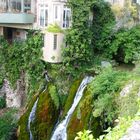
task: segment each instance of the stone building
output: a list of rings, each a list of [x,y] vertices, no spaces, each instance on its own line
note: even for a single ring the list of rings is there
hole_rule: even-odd
[[[32,29],[38,30],[40,29],[44,35],[44,46],[42,46],[43,52],[43,59],[48,62],[57,63],[62,61],[61,57],[61,53],[62,47],[64,47],[65,46],[64,41],[64,34],[61,32],[48,32],[46,28],[50,26],[48,25],[57,25],[58,26],[63,30],[70,27],[71,12],[70,10],[67,6],[67,0],[0,0],[0,35],[3,35],[9,42],[9,43],[13,41],[14,40],[25,40],[26,38],[27,30]]]

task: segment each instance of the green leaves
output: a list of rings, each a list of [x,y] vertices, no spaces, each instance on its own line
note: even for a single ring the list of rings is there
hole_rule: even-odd
[[[60,105],[60,102],[58,93],[56,87],[52,85],[50,85],[49,88],[49,93],[57,109],[59,109]]]
[[[23,73],[28,75],[29,89],[35,91],[38,86],[38,82],[40,81],[42,77],[42,73],[44,70],[45,65],[44,67],[43,61],[41,61],[42,55],[42,48],[41,48],[43,45],[42,34],[38,32],[33,31],[29,31],[28,35],[27,36],[27,40],[22,42],[16,42],[16,41],[11,44],[9,44],[2,38],[0,38],[1,42],[0,43],[0,65],[0,69],[2,69],[2,73],[3,75],[0,74],[0,80],[4,79],[2,78],[6,78],[9,80],[13,87],[15,86],[17,80],[20,78],[22,72]]]
[[[69,3],[70,8],[71,6],[72,12],[72,25],[71,29],[68,30],[66,34],[66,42],[68,47],[64,48],[63,53],[63,57],[65,66],[70,66],[65,68],[69,69],[69,67],[72,67],[74,69],[76,69],[87,63],[92,60],[91,59],[92,51],[90,45],[91,47],[91,43],[92,33],[90,29],[89,22],[89,17],[90,9],[94,0],[89,1],[81,0],[76,1],[74,0],[70,0]]]
[[[73,140],[95,140],[93,138],[93,134],[92,136],[91,131],[87,130],[84,130],[82,133],[81,131],[77,133],[78,136]]]
[[[116,33],[114,33],[110,39],[111,39],[110,43],[108,44],[108,48],[106,50],[106,54],[108,54],[112,57],[114,54],[115,56],[115,58],[120,61],[127,63],[137,61],[140,59],[139,52],[140,54],[140,40],[139,42],[140,36],[140,26],[136,26],[130,29],[122,30],[122,29]]]
[[[113,122],[114,119],[116,119],[118,111],[117,108],[116,98],[117,94],[116,93],[120,92],[121,88],[124,84],[124,83],[128,78],[128,74],[124,72],[116,71],[110,68],[108,69],[106,69],[101,72],[90,85],[89,89],[90,91],[93,95],[93,116],[96,117],[100,117],[102,126],[108,125],[111,126]],[[104,127],[103,129],[105,129]]]
[[[15,120],[15,116],[14,116],[16,111],[13,109],[10,110],[6,112],[6,113],[1,116],[0,117],[0,139],[3,140],[7,140],[11,139],[11,136],[13,136],[15,132],[14,132],[17,126],[17,120]]]

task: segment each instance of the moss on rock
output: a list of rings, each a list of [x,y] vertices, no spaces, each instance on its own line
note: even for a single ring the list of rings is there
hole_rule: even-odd
[[[36,100],[38,96],[37,95],[33,97],[32,100],[28,105],[27,111],[22,115],[18,123],[19,128],[18,129],[18,140],[29,140],[29,134],[27,124],[28,126],[28,118],[34,104],[34,103]]]
[[[80,86],[81,80],[81,79],[77,80],[71,85],[69,92],[69,94],[66,101],[65,105],[63,109],[62,119],[65,117],[73,102],[74,98],[79,86]]]
[[[50,95],[52,93],[49,93],[46,91],[44,92],[40,95],[37,108],[36,113],[36,117],[34,123],[32,125],[32,130],[34,137],[35,140],[50,140],[51,135],[58,118],[59,114],[59,111],[52,99]]]
[[[31,129],[34,139],[35,140],[50,140],[51,135],[58,118],[59,114],[59,109],[56,105],[54,101],[51,96],[51,93],[47,92],[49,91],[47,90],[43,92],[39,95],[39,98],[36,111],[36,115],[35,119],[33,123],[31,123]],[[28,106],[28,108],[26,112],[20,119],[19,122],[19,133],[18,140],[29,140],[29,131],[27,126],[28,122],[29,115],[35,102],[36,101],[38,96],[34,96],[32,100]],[[52,88],[52,84],[49,84],[48,86],[48,90],[51,86]],[[50,92],[52,91],[50,90],[49,90]]]
[[[67,130],[68,136],[68,140],[73,140],[76,136],[77,132],[81,131],[85,129],[89,129],[92,130],[93,134],[97,134],[93,136],[98,137],[101,131],[100,129],[100,125],[98,119],[93,118],[92,115],[92,105],[93,99],[91,93],[87,90],[85,90],[84,95],[81,100],[74,112],[70,120]]]

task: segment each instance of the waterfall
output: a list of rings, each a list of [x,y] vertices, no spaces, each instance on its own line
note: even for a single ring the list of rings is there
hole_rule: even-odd
[[[94,78],[92,77],[85,77],[79,87],[75,96],[73,103],[66,116],[64,120],[58,125],[54,131],[53,136],[52,134],[51,140],[67,140],[67,133],[66,131],[68,124],[73,112],[74,112],[75,109],[81,99],[83,95],[83,92],[89,82],[92,82],[90,81]]]
[[[33,140],[33,137],[30,126],[30,123],[34,121],[35,117],[36,110],[38,101],[39,98],[38,97],[34,104],[30,113],[28,120],[28,128],[30,135],[30,140]]]

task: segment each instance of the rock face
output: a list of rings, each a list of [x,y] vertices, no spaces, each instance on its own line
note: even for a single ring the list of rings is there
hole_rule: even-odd
[[[131,126],[127,131],[126,135],[122,138],[119,140],[140,140],[140,121],[134,121]]]
[[[37,109],[36,107],[35,117],[34,121],[30,124],[30,129],[32,133],[34,140],[50,140],[51,135],[59,116],[59,108],[57,108],[50,94],[48,90],[44,91],[40,94],[41,95],[34,96],[28,106],[28,108],[27,110],[20,119],[19,121],[19,125],[18,140],[28,140],[30,139],[28,125],[28,119],[31,111],[34,104],[38,97]],[[48,89],[50,86],[52,85],[48,85]]]
[[[111,63],[107,61],[102,61],[101,63],[101,67],[104,68],[111,67]]]
[[[10,83],[7,79],[4,79],[4,82],[2,87],[0,91],[0,96],[5,96],[6,100],[6,107],[14,107],[18,108],[22,106],[23,105],[26,92],[26,88],[24,87],[26,87],[24,77],[25,79],[25,74],[21,74],[21,76],[19,80],[17,80],[16,87],[15,91],[11,86]]]
[[[124,87],[120,93],[120,96],[123,97],[124,97],[130,93],[133,88],[135,84],[135,81],[133,81],[131,82]]]
[[[86,130],[91,130],[95,138],[96,138],[100,135],[101,131],[100,123],[99,118],[94,118],[92,115],[92,108],[93,110],[92,105],[91,107],[93,101],[92,94],[86,89],[84,93],[84,95],[81,100],[79,104],[76,109],[72,115],[72,116],[69,123],[67,130],[68,138],[68,140],[73,140],[76,136],[78,132],[85,129]]]
[[[16,92],[19,90],[15,90],[15,91],[12,89],[8,80],[5,80],[4,82],[4,86],[6,97],[6,106],[9,107],[17,107],[17,108],[21,106],[21,95],[17,93],[19,92]]]
[[[25,94],[25,89],[23,83],[22,85],[20,80],[17,81],[17,83],[16,88],[17,86],[16,90],[13,90],[13,89],[10,85],[9,81],[5,79],[4,82],[2,89],[5,94],[6,98],[6,107],[14,107],[18,108],[21,107],[22,103],[23,105],[23,98]]]

